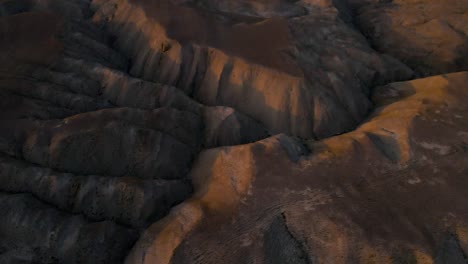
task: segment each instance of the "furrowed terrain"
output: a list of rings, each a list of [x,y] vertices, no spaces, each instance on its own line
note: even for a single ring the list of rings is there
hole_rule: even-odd
[[[461,0],[390,0],[301,0],[0,0],[0,209],[0,263],[461,263],[467,263],[468,249],[468,55],[468,2]]]

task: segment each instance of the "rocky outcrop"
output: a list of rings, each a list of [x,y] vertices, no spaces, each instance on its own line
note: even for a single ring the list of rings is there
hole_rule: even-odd
[[[173,86],[146,81],[131,76],[127,73],[128,63],[126,57],[111,47],[111,36],[86,19],[91,15],[88,1],[4,1],[0,3],[2,13],[0,19],[1,49],[0,56],[5,63],[0,66],[0,191],[0,207],[4,213],[0,218],[0,263],[120,263],[142,231],[149,225],[166,215],[173,206],[188,198],[192,191],[192,185],[187,177],[193,160],[202,148],[252,142],[269,136],[269,132],[254,120],[228,107],[206,107]]]
[[[286,1],[277,1],[272,5],[264,1],[248,1],[257,8],[252,9],[243,2],[225,1],[186,1],[182,4],[174,1],[129,1],[125,0],[97,1],[92,2],[95,10],[94,21],[101,23],[117,36],[115,47],[131,58],[131,74],[149,80],[174,85],[207,105],[227,105],[257,120],[273,133],[288,133],[305,138],[314,137],[321,138],[343,132],[352,128],[367,114],[370,104],[367,98],[371,86],[376,83],[410,78],[412,73],[407,67],[391,57],[379,54],[371,49],[364,38],[348,24],[342,21],[332,1],[293,3]],[[232,7],[232,13],[225,12]]]
[[[468,37],[468,29],[466,25],[468,20],[468,7],[465,1],[455,0],[443,1],[411,1],[407,0],[385,1],[355,1],[356,11],[356,22],[363,31],[370,39],[377,50],[390,54],[404,62],[422,76],[459,71],[468,69]]]
[[[136,238],[136,234],[129,229],[110,222],[90,222],[82,217],[64,213],[36,199],[30,194],[16,194],[0,193],[0,207],[4,213],[0,217],[1,222],[0,229],[1,238],[0,243],[1,252],[0,260],[5,263],[16,263],[22,260],[26,262],[53,263],[61,262],[84,263],[104,263],[121,261],[128,249]]]
[[[466,34],[463,27],[465,4],[455,0],[450,7],[429,0],[425,6],[416,1],[306,0],[205,0],[0,0],[0,221],[0,263],[406,263],[463,263],[468,249],[468,212],[466,208],[468,131],[466,99],[467,71],[408,81],[412,76],[465,70],[463,58]]]
[[[128,176],[122,177],[106,177],[93,175],[83,176],[60,172],[5,156],[1,156],[0,161],[1,170],[0,179],[3,192],[12,193],[30,193],[45,203],[53,205],[61,210],[76,214],[83,214],[87,218],[97,221],[112,220],[122,224],[140,228],[151,223],[165,214],[175,204],[186,199],[191,190],[191,188],[187,181],[173,180],[155,180],[151,179],[140,181]]]
[[[269,264],[287,257],[292,263],[353,263],[392,263],[396,260],[423,264],[433,260],[437,263],[462,263],[464,254],[459,241],[465,241],[468,211],[464,205],[467,157],[462,145],[466,144],[468,123],[464,117],[468,109],[464,101],[467,96],[468,71],[386,85],[378,88],[373,97],[376,108],[367,120],[354,131],[320,141],[307,141],[311,154],[303,153],[303,144],[284,135],[277,136],[247,145],[211,149],[201,153],[191,172],[195,188],[193,197],[181,204],[164,219],[151,226],[138,241],[127,259],[127,263],[230,263],[257,261]]]

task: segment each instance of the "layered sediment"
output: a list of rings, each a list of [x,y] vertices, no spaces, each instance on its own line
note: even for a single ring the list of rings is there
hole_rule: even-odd
[[[468,213],[466,206],[468,133],[467,112],[467,3],[455,0],[442,4],[436,1],[287,0],[92,0],[0,0],[0,209],[0,263],[390,263],[465,263],[468,250]]]

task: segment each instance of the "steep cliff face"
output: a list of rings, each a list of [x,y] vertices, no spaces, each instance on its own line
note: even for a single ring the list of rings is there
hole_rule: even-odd
[[[0,263],[408,263],[465,263],[468,250],[468,213],[466,205],[468,133],[467,110],[467,3],[453,0],[443,4],[436,1],[310,0],[64,0],[0,0],[0,219]],[[434,74],[441,74],[423,79],[409,79]]]

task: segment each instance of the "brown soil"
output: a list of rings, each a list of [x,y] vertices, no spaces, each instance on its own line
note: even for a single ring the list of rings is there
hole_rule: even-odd
[[[62,43],[56,37],[60,32],[62,25],[62,20],[57,14],[38,12],[29,12],[0,18],[0,59],[3,63],[0,67],[5,68],[21,63],[32,64],[50,64],[62,50]]]
[[[239,22],[239,16],[232,15],[224,13],[216,13],[186,5],[175,4],[170,0],[158,0],[154,1],[142,0],[132,0],[133,3],[141,6],[149,16],[161,24],[167,31],[168,36],[177,40],[182,43],[194,43],[214,47],[224,51],[228,54],[241,57],[255,63],[280,70],[295,75],[300,75],[301,70],[287,53],[293,46],[287,21],[283,18],[278,17],[264,20],[254,23],[249,23],[258,19],[246,17],[240,18],[244,21]],[[232,23],[233,19],[238,23]]]

